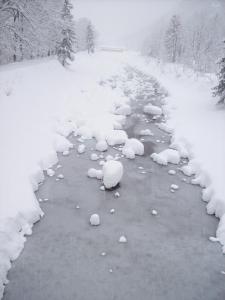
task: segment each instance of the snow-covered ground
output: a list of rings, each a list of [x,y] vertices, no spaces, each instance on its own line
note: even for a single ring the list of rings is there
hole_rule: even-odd
[[[55,59],[49,59],[31,62],[14,64],[0,68],[0,138],[1,142],[0,153],[1,160],[0,195],[0,297],[3,291],[3,285],[7,282],[6,277],[7,272],[10,267],[10,261],[16,259],[23,248],[26,234],[31,234],[33,223],[39,220],[43,214],[34,193],[38,186],[44,179],[43,171],[48,169],[57,162],[57,151],[66,153],[73,145],[65,138],[71,133],[82,135],[84,139],[94,137],[98,143],[99,151],[104,151],[107,141],[114,141],[110,144],[116,143],[122,136],[115,136],[114,129],[121,129],[126,114],[129,114],[128,98],[124,97],[119,89],[112,89],[102,83],[105,79],[117,74],[122,74],[125,66],[130,65],[156,77],[163,86],[169,91],[170,95],[166,100],[164,108],[168,117],[167,126],[161,125],[173,129],[172,147],[178,150],[181,156],[190,156],[189,169],[197,175],[193,183],[200,183],[205,189],[203,190],[204,200],[208,202],[208,213],[215,213],[221,220],[217,235],[221,243],[225,245],[225,187],[223,183],[225,175],[225,143],[224,139],[225,123],[225,111],[217,108],[212,98],[210,89],[214,80],[212,76],[196,77],[194,73],[189,71],[185,73],[181,67],[162,66],[151,60],[146,62],[144,58],[135,53],[130,52],[118,53],[105,53],[99,52],[92,56],[78,54],[74,63],[68,70],[63,69]],[[128,138],[123,135],[123,142]]]

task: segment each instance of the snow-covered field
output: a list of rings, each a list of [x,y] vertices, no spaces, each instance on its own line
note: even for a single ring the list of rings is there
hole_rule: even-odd
[[[188,156],[190,160],[188,171],[196,174],[196,179],[192,182],[202,184],[204,200],[208,202],[208,212],[216,214],[221,220],[217,235],[221,243],[225,246],[225,187],[223,183],[225,176],[225,143],[224,139],[225,123],[225,111],[217,108],[212,98],[210,89],[214,80],[212,76],[197,78],[193,72],[184,72],[181,67],[162,66],[151,60],[146,62],[144,58],[135,53],[130,52],[118,53],[107,53],[99,52],[92,56],[78,54],[74,63],[67,71],[55,60],[51,59],[9,65],[0,68],[0,137],[1,141],[0,154],[1,159],[0,194],[0,298],[3,291],[3,286],[7,281],[6,276],[10,265],[10,261],[16,259],[23,248],[26,234],[31,234],[33,224],[43,216],[34,192],[44,179],[43,171],[48,169],[57,162],[57,151],[66,153],[73,146],[66,138],[70,133],[79,134],[85,139],[94,137],[97,142],[97,150],[104,151],[108,144],[113,145],[122,139],[125,143],[127,138],[122,131],[115,135],[114,129],[121,129],[125,116],[130,113],[127,98],[122,95],[122,91],[100,84],[103,80],[117,74],[122,74],[125,66],[130,65],[156,77],[161,84],[169,91],[170,95],[166,100],[164,110],[168,117],[167,125],[162,124],[160,128],[169,128],[173,130],[172,147],[178,150],[180,156]],[[138,149],[133,155],[142,155],[141,145],[137,145]],[[164,157],[169,163],[171,158]],[[86,149],[77,149],[82,152]]]

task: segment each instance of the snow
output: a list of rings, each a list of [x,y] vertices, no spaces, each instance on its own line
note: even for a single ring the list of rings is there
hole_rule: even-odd
[[[131,109],[129,105],[125,105],[121,106],[115,110],[115,114],[127,116],[131,114]]]
[[[51,177],[55,175],[55,171],[49,168],[50,169],[46,169],[48,170],[46,171],[48,176]]]
[[[107,161],[103,167],[103,180],[104,186],[108,189],[115,187],[121,180],[123,176],[123,166],[121,162],[113,160],[109,160],[111,161]]]
[[[175,175],[176,173],[176,171],[171,169],[171,170],[168,171],[168,174],[171,175]]]
[[[127,133],[123,130],[112,130],[112,131],[108,133],[106,137],[106,142],[107,140],[108,145],[113,146],[121,144],[124,144],[128,138]]]
[[[147,104],[149,105],[144,106],[144,112],[148,114],[157,115],[161,115],[162,113],[162,109],[159,107],[151,104]]]
[[[93,178],[97,178],[95,179],[101,180],[103,178],[103,174],[102,170],[98,170],[94,168],[90,168],[88,171],[87,175],[89,176],[87,177]]]
[[[179,186],[175,184],[171,184],[171,189],[174,190],[178,190],[179,188]]]
[[[101,140],[97,142],[95,147],[97,151],[103,152],[107,151],[108,147],[107,142],[105,140]]]
[[[159,214],[158,213],[157,211],[153,209],[151,213],[154,217],[155,216]]]
[[[96,161],[100,158],[99,157],[96,153],[92,153],[91,155],[91,159],[92,161]]]
[[[144,129],[140,131],[139,134],[139,135],[144,136],[153,136],[154,135],[151,131],[150,129]]]
[[[158,153],[153,153],[151,156],[152,159],[159,164],[164,165],[168,165],[168,163],[177,164],[179,164],[180,160],[180,155],[178,151],[173,149],[167,149],[163,151],[157,154]]]
[[[86,146],[83,144],[82,144],[78,146],[77,151],[79,154],[83,154],[85,152]]]
[[[140,155],[140,156],[144,155],[144,147],[143,143],[138,140],[134,138],[133,138],[126,140],[126,142],[122,151],[123,154],[126,155],[125,152],[126,154],[126,149],[130,149],[133,150],[134,154],[136,155]]]
[[[125,236],[121,236],[119,239],[119,243],[127,243],[127,238]]]
[[[100,224],[100,218],[98,214],[92,214],[90,218],[90,224],[93,226],[99,226]]]

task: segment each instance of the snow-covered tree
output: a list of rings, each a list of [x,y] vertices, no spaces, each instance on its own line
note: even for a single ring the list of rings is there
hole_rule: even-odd
[[[60,61],[63,66],[67,66],[69,64],[68,60],[73,62],[75,50],[74,46],[76,39],[74,28],[73,17],[71,11],[73,7],[69,0],[64,0],[64,4],[62,12],[62,19],[63,23],[61,34],[62,34],[62,38],[57,49],[57,53],[59,61]]]
[[[218,75],[218,80],[219,80],[218,84],[213,90],[213,94],[214,96],[219,98],[218,104],[225,104],[225,39],[224,42],[224,46],[223,57],[220,59],[218,64],[219,64],[220,69]]]
[[[92,53],[94,53],[95,49],[95,32],[93,27],[91,23],[90,21],[87,27],[87,31],[86,35],[87,34],[86,38],[87,44],[87,50],[89,54]]]
[[[171,18],[169,26],[166,32],[165,39],[165,46],[168,59],[171,62],[177,62],[179,58],[181,55],[182,48],[181,41],[181,27],[180,18],[176,15],[175,15]]]

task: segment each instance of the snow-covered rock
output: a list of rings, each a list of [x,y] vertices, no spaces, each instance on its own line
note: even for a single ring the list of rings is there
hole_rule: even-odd
[[[162,109],[160,107],[150,104],[146,105],[144,108],[144,112],[148,114],[157,115],[161,115],[162,113]]]
[[[60,174],[56,177],[59,179],[64,179],[64,175],[62,174]]]
[[[83,154],[85,152],[86,146],[84,144],[80,144],[77,149],[77,151],[79,154]]]
[[[179,188],[179,186],[175,184],[171,184],[171,189],[174,190],[178,190]]]
[[[131,114],[131,109],[129,105],[124,105],[120,106],[120,107],[116,109],[115,114],[127,116]]]
[[[176,173],[176,171],[171,169],[171,170],[168,171],[168,174],[171,175],[175,175]]]
[[[107,140],[108,145],[112,146],[122,144],[124,144],[128,138],[127,133],[123,130],[112,130],[112,131],[108,133],[106,137],[106,142]]]
[[[154,216],[158,215],[158,212],[157,211],[153,209],[151,212],[152,215]]]
[[[130,159],[135,159],[135,153],[133,149],[129,147],[124,147],[122,150],[123,155],[127,158]]]
[[[121,180],[123,175],[123,166],[121,162],[113,160],[109,160],[111,161],[107,161],[103,167],[103,180],[104,186],[108,189],[115,187]]]
[[[96,153],[92,153],[91,155],[91,159],[92,161],[96,161],[100,158],[99,157]]]
[[[108,145],[106,141],[105,140],[101,140],[97,142],[95,148],[96,150],[102,152],[107,151],[108,147]]]
[[[125,144],[123,149],[127,149],[125,148],[132,149],[134,151],[135,155],[144,155],[144,147],[143,143],[138,140],[134,138],[130,138],[132,139],[128,139]],[[125,155],[123,152],[123,151],[122,149],[122,153]]]
[[[157,154],[158,153],[153,153],[151,156],[152,159],[159,164],[163,165],[167,165],[169,163],[175,164],[179,164],[180,160],[180,155],[178,151],[173,149],[167,149],[163,151]]]
[[[191,176],[195,174],[194,170],[191,165],[186,165],[184,166],[183,166],[179,169],[187,176]]]
[[[103,172],[102,170],[98,170],[94,168],[90,168],[88,171],[87,175],[89,176],[87,177],[94,178],[98,178],[96,179],[101,180],[103,177]]]
[[[61,154],[64,156],[68,156],[70,152],[68,151],[70,150],[66,150]]]
[[[119,239],[119,243],[127,243],[127,238],[125,236],[121,236]]]
[[[115,213],[115,209],[111,209],[110,212],[110,214],[114,214]]]
[[[46,171],[48,176],[51,177],[55,175],[55,171],[52,169],[47,169],[47,171]]]
[[[92,226],[96,226],[100,225],[100,218],[98,214],[92,214],[90,218],[90,223]]]

